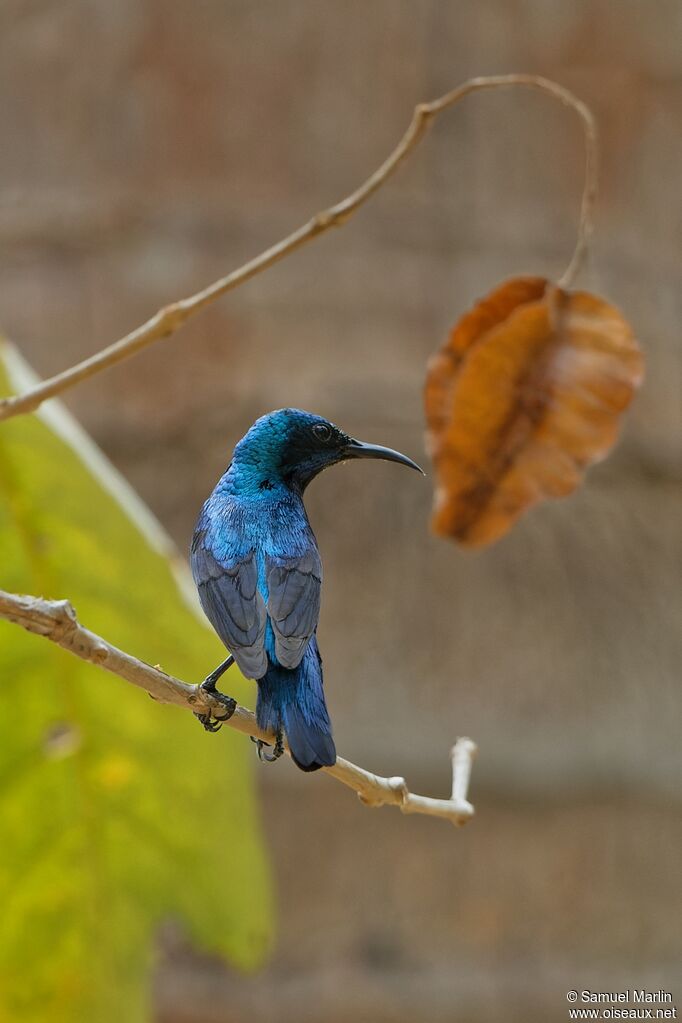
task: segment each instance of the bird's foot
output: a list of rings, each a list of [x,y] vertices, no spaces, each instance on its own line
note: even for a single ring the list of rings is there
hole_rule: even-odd
[[[195,713],[196,717],[207,732],[214,733],[219,731],[223,723],[232,717],[237,707],[237,702],[233,698],[218,691],[216,687],[216,681],[235,660],[230,656],[202,682],[199,688],[210,695],[225,708],[225,713],[220,715]]]
[[[221,693],[216,690],[210,694],[225,707],[225,714],[217,715],[209,713],[205,714],[194,712],[194,716],[198,719],[206,731],[212,733],[218,732],[221,728],[223,723],[232,717],[237,707],[237,701],[233,698]]]
[[[210,713],[204,714],[195,712],[195,716],[200,722],[207,732],[214,733],[219,731],[223,723],[232,717],[237,707],[237,701],[231,697],[221,693],[216,690],[208,690],[214,699],[218,701],[225,709],[225,713],[220,715]]]
[[[257,747],[257,752],[259,759],[263,762],[273,763],[284,754],[283,734],[280,728],[276,734],[275,744],[272,748],[272,752],[269,752],[270,748],[270,744],[261,739],[258,739],[252,736],[251,739]]]

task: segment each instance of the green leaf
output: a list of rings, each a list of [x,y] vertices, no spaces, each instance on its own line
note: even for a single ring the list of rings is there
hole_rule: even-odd
[[[191,940],[247,969],[257,966],[267,952],[270,940],[271,888],[254,796],[252,747],[246,738],[226,730],[209,736],[186,711],[157,704],[130,685],[3,621],[0,639],[0,1020],[25,1023],[102,1023],[146,1020],[155,929],[166,918],[181,918]],[[127,651],[186,680],[199,680],[225,656],[223,647],[190,603],[191,580],[159,524],[66,411],[53,400],[36,414],[0,423],[0,584],[4,589],[72,600],[83,623]],[[21,390],[32,383],[31,372],[13,347],[0,338],[0,394]],[[254,690],[232,667],[225,679],[225,690],[248,703]]]

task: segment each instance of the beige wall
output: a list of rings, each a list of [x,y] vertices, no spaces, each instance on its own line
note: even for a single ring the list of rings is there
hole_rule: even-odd
[[[631,319],[646,351],[649,375],[618,450],[573,499],[532,512],[507,541],[479,555],[464,554],[427,534],[430,485],[387,465],[353,465],[323,477],[310,491],[309,508],[326,564],[321,641],[337,742],[344,753],[435,792],[447,788],[447,750],[456,733],[472,734],[481,744],[472,793],[480,816],[462,834],[436,822],[365,810],[324,778],[301,778],[288,764],[262,771],[263,800],[280,884],[280,947],[266,974],[245,981],[170,944],[159,983],[160,1017],[165,1022],[251,1020],[255,1012],[283,1021],[544,1021],[564,1018],[567,987],[671,986],[679,958],[680,740],[679,485],[682,192],[682,6],[675,0],[482,0],[478,2],[162,0],[8,0],[0,6],[0,321],[42,373],[53,372],[127,331],[166,301],[188,293],[243,261],[358,184],[394,146],[418,100],[433,97],[472,74],[531,71],[554,77],[590,103],[599,118],[603,144],[601,193],[593,258],[581,281],[617,302]],[[437,125],[430,141],[357,219],[229,296],[170,341],[72,392],[68,403],[185,547],[199,506],[251,419],[270,408],[292,403],[324,413],[355,434],[422,457],[421,383],[426,359],[462,310],[500,278],[518,272],[561,273],[572,249],[584,158],[576,119],[541,95],[511,92],[473,97]]]

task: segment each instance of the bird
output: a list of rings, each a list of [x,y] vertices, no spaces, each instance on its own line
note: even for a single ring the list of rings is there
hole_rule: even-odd
[[[244,676],[257,682],[256,718],[259,728],[276,736],[274,745],[256,739],[260,759],[274,761],[283,754],[285,735],[293,762],[303,771],[310,772],[336,763],[336,751],[323,689],[323,671],[316,633],[318,624],[323,573],[319,549],[302,500],[307,486],[326,468],[348,460],[364,458],[389,460],[422,472],[417,463],[394,449],[357,441],[324,417],[295,408],[282,408],[260,417],[235,446],[231,462],[201,509],[192,539],[189,560],[203,611],[230,654],[200,685],[222,703],[226,712],[219,716],[197,714],[206,731],[216,731],[234,712],[237,702],[217,690],[217,681],[235,661]]]

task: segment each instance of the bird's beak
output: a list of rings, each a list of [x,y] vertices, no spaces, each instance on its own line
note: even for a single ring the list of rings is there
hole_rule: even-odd
[[[396,462],[412,468],[425,475],[420,466],[415,462],[403,454],[392,449],[378,445],[370,444],[353,439],[351,439],[346,449],[344,458],[372,458],[386,460]]]

